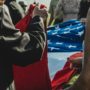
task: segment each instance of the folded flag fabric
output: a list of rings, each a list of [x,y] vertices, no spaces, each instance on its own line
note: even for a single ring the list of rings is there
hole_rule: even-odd
[[[73,19],[71,20],[70,20],[60,24],[58,24],[52,27],[48,27],[47,35],[48,39],[48,52],[63,52],[78,51],[82,51],[83,47],[82,49],[83,45],[82,44],[84,38],[85,26],[84,24],[77,20]]]
[[[70,82],[68,81],[71,80],[72,77],[76,75],[77,75],[78,70],[73,68],[70,68],[70,66],[72,63],[67,60],[67,61],[63,68],[62,69],[62,70],[57,71],[57,72],[54,77],[51,83],[52,83],[52,90],[63,90],[64,87],[66,83],[69,83],[67,82],[72,83]],[[67,58],[70,60],[75,60],[76,58],[83,57],[83,52],[78,52],[74,54],[73,54]],[[75,81],[75,80],[74,79],[74,81]],[[74,82],[73,81],[73,83],[74,83]]]

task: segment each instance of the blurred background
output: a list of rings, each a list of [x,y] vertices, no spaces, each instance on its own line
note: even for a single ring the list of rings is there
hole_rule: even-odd
[[[24,3],[28,5],[29,4],[35,2],[41,3],[46,5],[49,10],[50,1],[52,0],[17,0],[18,3],[18,1],[22,1],[26,2]]]

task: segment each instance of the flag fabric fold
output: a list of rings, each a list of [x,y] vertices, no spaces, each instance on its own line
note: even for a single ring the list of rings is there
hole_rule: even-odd
[[[60,24],[58,24],[52,27],[48,27],[47,36],[48,34],[48,52],[63,52],[78,51],[82,51],[83,45],[82,45],[84,37],[85,27],[85,25],[79,21],[77,20],[72,20],[74,19],[70,20]]]
[[[63,86],[67,83],[68,83],[71,78],[78,72],[78,70],[73,68],[70,68],[70,66],[72,63],[68,61],[67,61],[63,68],[61,69],[63,70],[59,70],[55,75],[52,81],[52,90],[63,90],[64,87]],[[83,52],[78,52],[74,54],[73,54],[67,58],[71,59],[69,60],[73,60],[80,57],[83,57]]]

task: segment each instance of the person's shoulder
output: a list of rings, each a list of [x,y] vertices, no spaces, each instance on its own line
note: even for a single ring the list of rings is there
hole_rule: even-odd
[[[6,6],[4,3],[3,8],[7,9],[8,8],[7,5]]]
[[[8,12],[9,11],[8,6],[4,4],[3,7],[4,10]]]

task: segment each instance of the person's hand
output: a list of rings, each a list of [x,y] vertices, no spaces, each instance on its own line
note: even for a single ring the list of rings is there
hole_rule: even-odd
[[[39,16],[43,18],[44,19],[46,19],[48,15],[48,13],[46,9],[47,8],[40,9],[37,5],[33,11],[32,18],[36,16]]]
[[[87,23],[87,19],[85,18],[81,18],[81,20],[80,21],[85,24]]]
[[[81,68],[82,64],[82,57],[77,57],[79,58],[76,58],[72,60],[69,59],[68,61],[71,63],[70,66],[70,68],[74,68],[78,69]]]
[[[4,6],[3,5],[5,1],[6,0],[0,0],[0,6]]]

